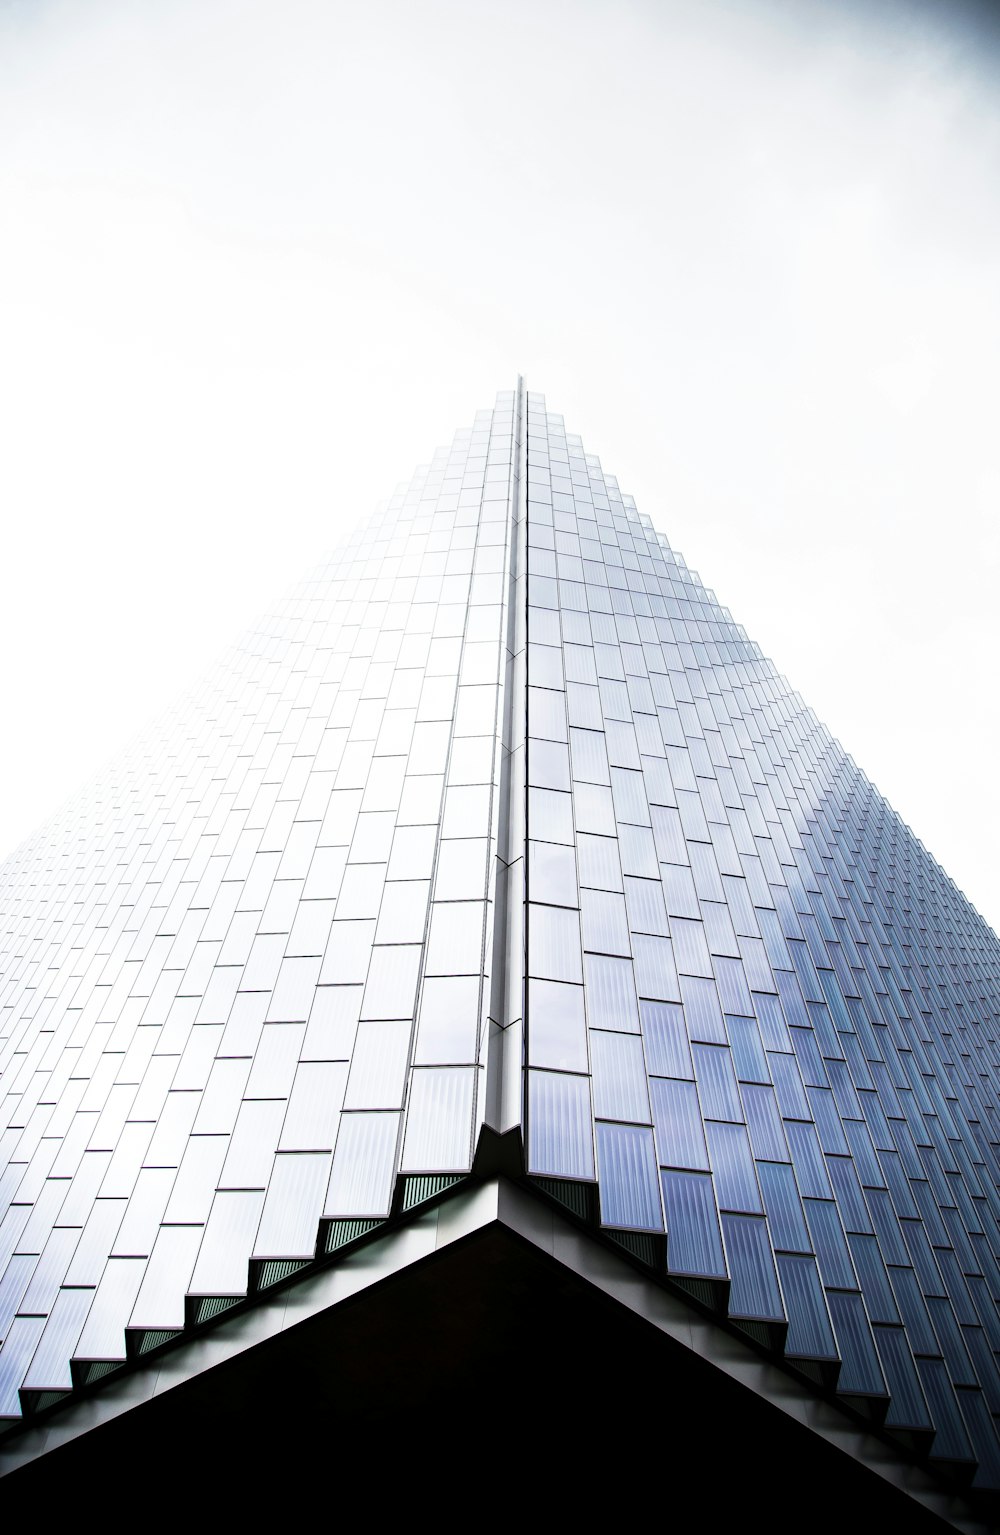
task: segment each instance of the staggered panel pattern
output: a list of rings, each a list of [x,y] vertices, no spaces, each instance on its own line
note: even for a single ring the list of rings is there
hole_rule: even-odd
[[[528,1167],[539,1177],[596,1181],[604,1226],[657,1237],[671,1277],[721,1297],[730,1315],[822,1374],[895,1428],[930,1435],[941,1460],[977,1463],[976,1485],[1000,1485],[995,1415],[1000,1409],[997,1318],[1000,943],[973,908],[738,625],[536,394],[527,396],[528,776]]]
[[[470,1171],[480,1125],[523,1126],[528,1172],[551,1190],[589,1191],[606,1230],[770,1347],[987,1487],[1000,1485],[998,1208],[1000,943],[937,865],[743,631],[543,401],[506,392],[230,655],[209,681],[6,864],[0,902],[0,1419],[71,1387],[73,1362],[97,1369],[125,1358],[125,1338],[168,1339],[199,1306],[245,1295],[252,1267],[308,1261],[332,1221],[352,1230],[388,1216],[402,1177],[412,1192]]]
[[[71,1360],[123,1360],[126,1328],[157,1340],[184,1326],[186,1296],[225,1297],[246,1294],[250,1260],[312,1258],[323,1219],[385,1217],[399,1172],[467,1172],[483,1112],[482,1065],[490,986],[508,609],[515,394],[504,394],[395,496],[330,565],[319,570],[220,665],[194,700],[187,700],[3,868],[0,938],[0,1051],[3,1167],[0,1188],[0,1417],[18,1417],[26,1401],[71,1387]]]

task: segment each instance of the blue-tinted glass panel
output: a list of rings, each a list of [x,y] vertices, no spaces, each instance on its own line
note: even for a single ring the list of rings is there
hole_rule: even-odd
[[[858,1283],[851,1261],[846,1239],[836,1205],[833,1201],[804,1199],[803,1204],[824,1285],[856,1290]]]
[[[757,1170],[773,1244],[776,1250],[807,1253],[812,1251],[812,1242],[808,1233],[793,1169],[788,1163],[757,1162]]]
[[[723,1214],[721,1218],[731,1282],[729,1306],[730,1314],[738,1317],[784,1321],[784,1312],[765,1220],[749,1216]]]
[[[744,1125],[707,1121],[706,1128],[712,1168],[715,1176],[716,1195],[720,1210],[738,1211],[755,1214],[763,1213],[748,1136]]]
[[[594,1179],[593,1136],[591,1118],[590,1082],[587,1077],[531,1070],[529,1074],[529,1171],[575,1179]]]
[[[886,1395],[886,1389],[863,1301],[859,1295],[832,1290],[827,1295],[842,1363],[837,1389],[844,1392],[874,1395]]]
[[[945,1366],[942,1360],[918,1358],[916,1364],[923,1390],[936,1431],[932,1449],[934,1456],[939,1459],[960,1462],[973,1461],[974,1454],[967,1428]]]
[[[608,1031],[591,1031],[590,1042],[595,1115],[601,1118],[648,1123],[650,1118],[648,1090],[641,1036]]]
[[[666,1076],[682,1078],[693,1078],[693,1068],[683,1009],[677,1004],[645,1001],[640,1004],[641,1027],[645,1046],[648,1070],[652,1076]]]
[[[814,1258],[778,1254],[776,1259],[789,1326],[786,1341],[786,1351],[789,1355],[807,1358],[836,1358],[837,1350],[820,1276]]]
[[[710,1176],[705,1174],[664,1171],[662,1175],[663,1198],[668,1234],[668,1271],[680,1275],[726,1277],[726,1271],[717,1210]]]
[[[887,1385],[891,1398],[886,1420],[887,1424],[901,1428],[929,1429],[933,1427],[905,1331],[902,1327],[875,1326],[873,1331]]]
[[[602,1223],[614,1227],[643,1230],[662,1230],[662,1222],[652,1130],[637,1126],[597,1123],[597,1153]]]
[[[697,1090],[693,1082],[650,1078],[650,1090],[660,1165],[708,1171],[710,1166]]]

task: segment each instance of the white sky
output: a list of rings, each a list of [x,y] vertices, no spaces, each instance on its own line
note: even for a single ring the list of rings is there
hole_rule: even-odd
[[[269,0],[0,0],[0,854],[22,840],[309,566],[521,370],[746,625],[987,917],[1000,924],[1000,824],[996,812],[1000,542],[1000,38],[961,3],[676,0],[648,3]]]

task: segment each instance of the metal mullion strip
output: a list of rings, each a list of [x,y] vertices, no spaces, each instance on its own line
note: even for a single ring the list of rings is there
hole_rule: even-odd
[[[506,614],[506,649],[499,799],[500,807],[494,911],[493,956],[489,1018],[485,1122],[500,1133],[522,1125],[522,1076],[525,952],[525,807],[526,785],[525,750],[527,701],[525,667],[526,604],[525,550],[526,546],[526,437],[524,380],[519,375],[517,383],[510,494]]]

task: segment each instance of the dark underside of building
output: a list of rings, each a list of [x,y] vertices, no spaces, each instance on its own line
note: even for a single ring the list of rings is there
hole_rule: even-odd
[[[186,1515],[197,1487],[200,1518],[211,1509],[251,1514],[255,1506],[297,1500],[303,1488],[350,1509],[368,1499],[384,1512],[425,1506],[428,1515],[450,1521],[485,1501],[500,1518],[643,1516],[714,1530],[760,1521],[773,1531],[890,1528],[926,1535],[954,1528],[989,1530],[999,1513],[993,1498],[968,1493],[959,1466],[920,1469],[916,1446],[879,1430],[877,1404],[858,1401],[856,1414],[818,1382],[779,1369],[774,1358],[687,1295],[652,1285],[646,1268],[525,1187],[492,1177],[449,1191],[422,1213],[425,1225],[441,1208],[499,1194],[499,1206],[433,1251],[393,1268],[377,1262],[376,1245],[406,1244],[415,1222],[391,1222],[355,1246],[347,1260],[368,1270],[354,1292],[254,1340],[245,1336],[245,1320],[333,1270],[330,1259],[195,1328],[119,1373],[28,1419],[28,1435],[50,1435],[45,1450],[4,1479],[5,1503],[42,1498],[53,1512],[111,1501],[120,1508],[154,1507],[170,1518]],[[182,1357],[192,1355],[186,1367],[128,1405],[129,1381]],[[114,1405],[109,1388],[116,1384],[126,1399]],[[687,1312],[691,1340],[679,1341]],[[657,1316],[657,1294],[671,1314]]]

